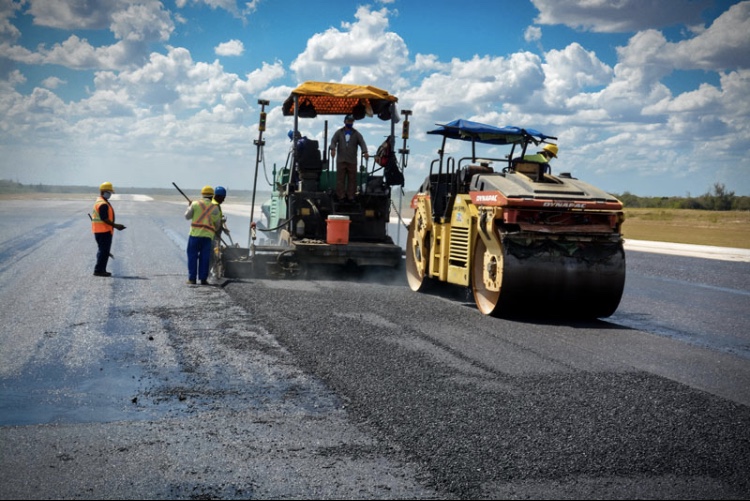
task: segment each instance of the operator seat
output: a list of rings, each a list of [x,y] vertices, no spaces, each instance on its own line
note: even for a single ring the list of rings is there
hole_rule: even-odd
[[[512,161],[512,170],[528,177],[535,182],[543,182],[545,173],[549,172],[549,163],[541,163],[529,161],[522,158],[517,158]]]
[[[318,191],[321,171],[323,166],[319,144],[317,140],[306,139],[299,142],[297,149],[297,165],[299,172],[302,187],[301,191]]]

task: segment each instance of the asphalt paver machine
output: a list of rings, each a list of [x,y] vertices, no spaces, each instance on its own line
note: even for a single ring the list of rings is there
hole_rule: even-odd
[[[272,194],[260,207],[260,221],[255,221],[255,198],[258,182],[258,172],[263,153],[267,101],[259,101],[262,107],[258,138],[255,142],[258,151],[257,155],[248,247],[222,247],[222,273],[226,278],[306,276],[309,271],[321,267],[371,268],[376,267],[397,269],[403,264],[403,249],[395,243],[389,233],[392,202],[391,191],[396,184],[388,175],[386,159],[375,155],[371,165],[361,157],[357,180],[356,195],[352,201],[335,197],[336,169],[328,155],[328,117],[337,117],[336,129],[347,114],[358,120],[371,120],[385,124],[384,136],[389,156],[396,157],[395,141],[396,125],[401,120],[397,108],[397,98],[386,91],[372,86],[319,82],[305,82],[293,90],[282,106],[283,115],[293,117],[293,130],[289,131],[290,149],[285,165],[277,171],[274,167]],[[408,129],[408,113],[402,131],[403,145],[400,167],[397,158],[391,158],[390,168],[400,171],[402,187]],[[322,126],[322,143],[311,134],[313,125]],[[302,121],[306,122],[303,135],[300,125]]]

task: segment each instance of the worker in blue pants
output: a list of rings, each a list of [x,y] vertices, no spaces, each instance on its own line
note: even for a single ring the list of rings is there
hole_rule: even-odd
[[[214,188],[207,185],[202,188],[201,193],[202,199],[191,202],[185,213],[185,218],[192,221],[187,248],[188,270],[188,284],[195,285],[198,279],[202,285],[209,285],[208,278],[211,255],[213,248],[213,241],[221,228],[222,223],[220,206],[211,202],[214,196]]]

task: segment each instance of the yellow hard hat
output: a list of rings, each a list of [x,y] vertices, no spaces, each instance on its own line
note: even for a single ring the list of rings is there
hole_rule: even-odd
[[[546,144],[542,149],[550,153],[553,157],[557,158],[558,148],[558,146],[554,144]]]
[[[100,185],[100,192],[107,191],[114,193],[115,191],[111,182],[105,182]]]
[[[212,186],[208,185],[207,185],[202,188],[201,193],[202,196],[213,196],[214,194],[214,190]]]

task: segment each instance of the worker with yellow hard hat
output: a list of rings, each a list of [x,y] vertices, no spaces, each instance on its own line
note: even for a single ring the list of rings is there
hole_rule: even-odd
[[[92,228],[98,248],[96,262],[94,270],[94,276],[105,277],[110,277],[111,273],[106,270],[111,250],[113,236],[115,228],[119,231],[125,229],[124,225],[115,222],[115,212],[109,200],[111,196],[115,191],[111,182],[104,182],[99,186],[100,194],[95,203],[90,216]]]
[[[188,284],[195,285],[198,279],[202,285],[208,285],[208,278],[213,241],[221,228],[222,222],[222,215],[220,207],[212,202],[215,193],[212,186],[206,184],[201,191],[202,199],[190,202],[184,216],[191,221],[190,231],[187,248],[188,270]]]
[[[533,155],[527,155],[523,157],[523,160],[527,162],[532,162],[542,164],[544,169],[544,173],[550,172],[549,161],[553,158],[557,158],[558,146],[555,144],[547,143],[540,151]]]
[[[543,151],[548,158],[557,158],[558,148],[558,146],[554,144],[547,144],[543,147]]]

